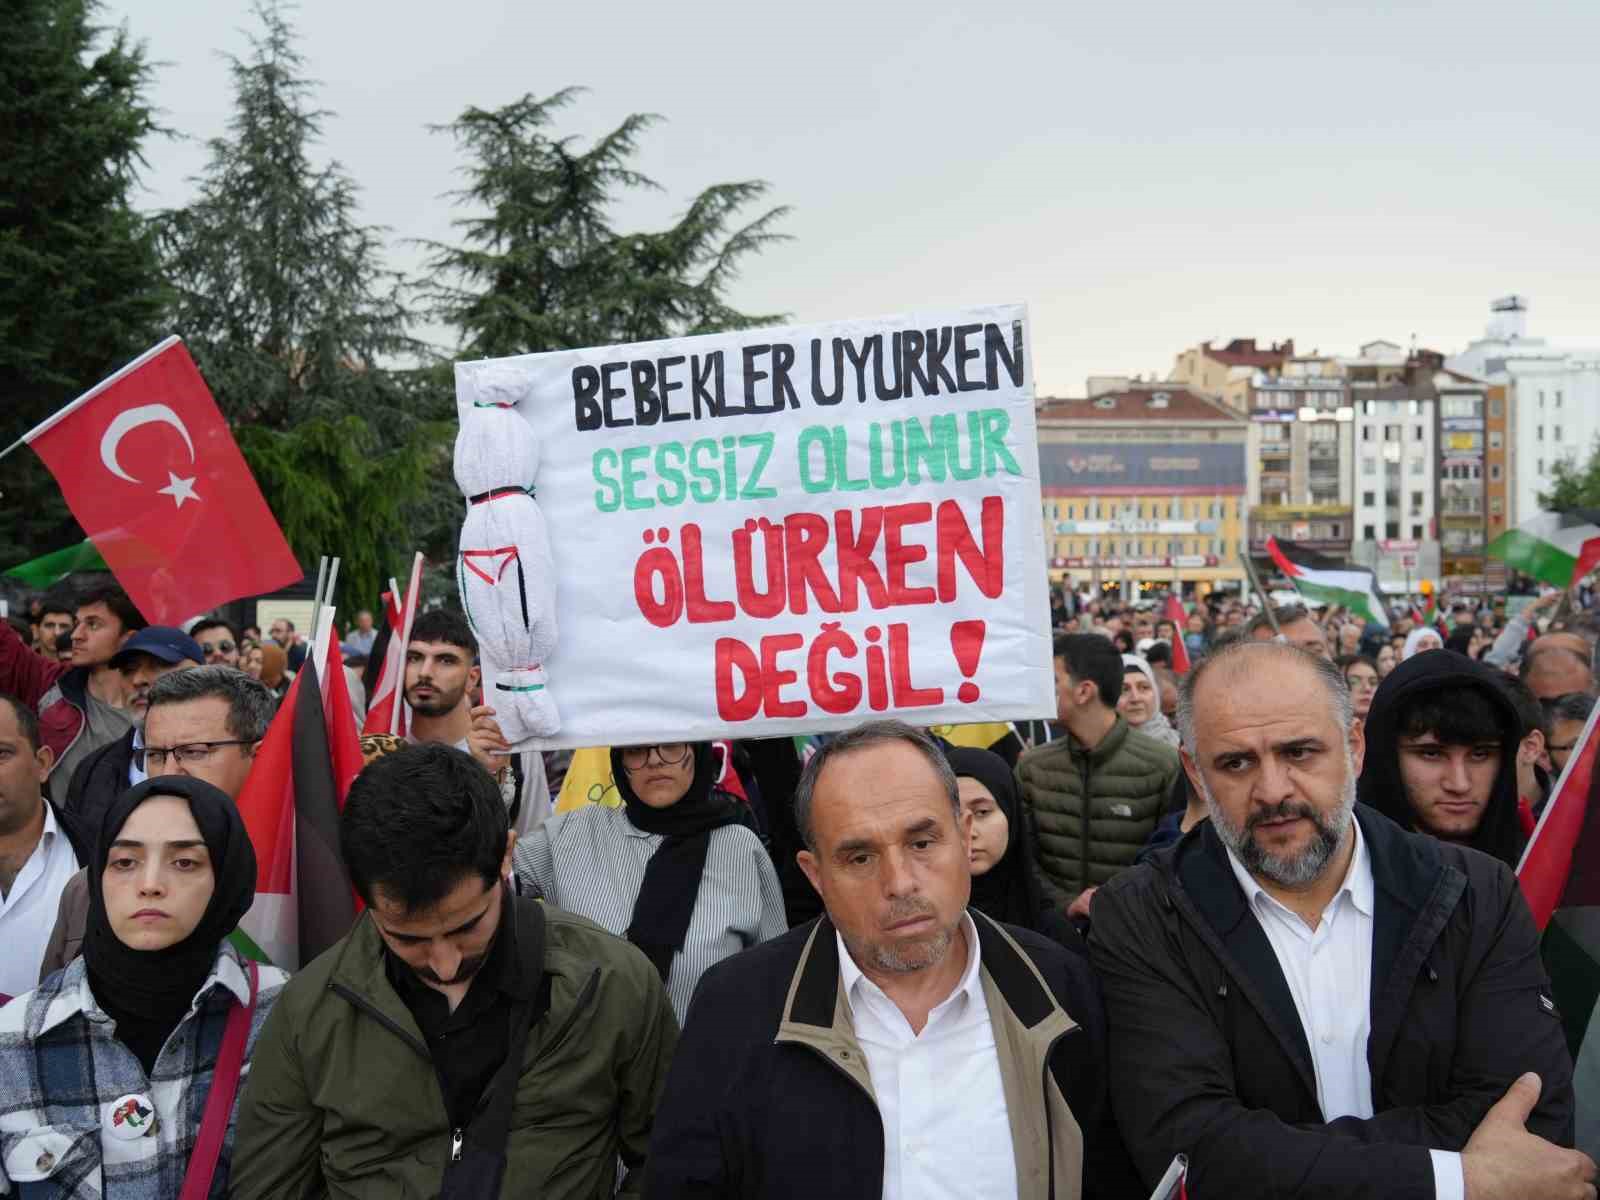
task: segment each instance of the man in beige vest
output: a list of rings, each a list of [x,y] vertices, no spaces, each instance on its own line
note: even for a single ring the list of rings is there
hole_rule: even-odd
[[[762,1196],[764,1200],[824,1196],[840,1200],[920,1200],[957,1195],[1079,1200],[1086,1178],[1105,1182],[1103,1016],[1097,986],[1083,958],[1028,930],[995,922],[969,906],[971,816],[963,816],[954,775],[939,748],[925,733],[895,721],[878,721],[832,739],[809,762],[796,793],[796,821],[806,846],[797,861],[823,899],[826,915],[710,968],[697,990],[657,1115],[648,1163],[647,1197]]]

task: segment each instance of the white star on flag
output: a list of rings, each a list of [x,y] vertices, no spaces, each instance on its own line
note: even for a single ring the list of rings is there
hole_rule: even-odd
[[[181,508],[186,500],[197,500],[201,499],[193,489],[195,478],[180,478],[173,473],[169,471],[169,486],[157,490],[159,493],[169,495],[174,499],[176,507]]]

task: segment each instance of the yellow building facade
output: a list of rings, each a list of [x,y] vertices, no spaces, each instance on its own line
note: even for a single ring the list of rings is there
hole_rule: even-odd
[[[1122,390],[1083,399],[1044,401],[1037,415],[1046,538],[1052,579],[1107,592],[1126,589],[1130,597],[1177,586],[1186,595],[1203,595],[1218,588],[1240,588],[1245,578],[1239,555],[1247,536],[1245,445],[1247,422],[1218,402],[1168,383],[1136,383]]]

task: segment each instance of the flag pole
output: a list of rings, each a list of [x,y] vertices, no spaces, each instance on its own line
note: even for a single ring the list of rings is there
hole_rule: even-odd
[[[124,377],[182,340],[178,335],[171,335],[100,382],[34,427],[0,452],[0,460],[47,431]]]
[[[1257,575],[1255,568],[1246,551],[1242,549],[1238,552],[1240,560],[1254,589],[1262,600],[1264,611],[1267,616],[1275,637],[1281,636],[1270,596],[1265,591]]]
[[[400,678],[396,682],[396,689],[390,717],[390,735],[398,735],[400,720],[404,703],[405,654],[420,597],[420,577],[424,559],[423,555],[419,550],[414,556],[412,570],[404,603],[401,636],[401,656],[402,662]]]
[[[330,572],[319,617],[318,645],[320,650],[318,678],[320,683],[326,680],[333,667],[329,657],[337,652],[337,665],[341,670],[343,666],[342,652],[337,642],[330,646],[335,627],[337,608],[332,602],[335,594],[342,558],[337,556],[331,560]]]
[[[319,570],[312,600],[313,609],[312,618],[312,628],[313,634],[320,617],[320,612],[329,563],[328,556],[321,556],[319,560]]]

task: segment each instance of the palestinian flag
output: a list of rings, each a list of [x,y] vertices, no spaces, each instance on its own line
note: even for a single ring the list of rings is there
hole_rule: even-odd
[[[1437,593],[1433,593],[1428,596],[1426,605],[1420,610],[1412,605],[1412,620],[1416,626],[1431,626],[1437,629],[1442,638],[1448,638],[1449,630],[1439,611]]]
[[[1504,562],[1509,566],[1553,586],[1565,589],[1578,582],[1600,563],[1600,510],[1576,509],[1561,513],[1542,513],[1499,536],[1486,547],[1486,554]]]
[[[1173,624],[1174,636],[1171,648],[1172,652],[1172,670],[1179,675],[1185,675],[1190,669],[1189,651],[1184,640],[1187,616],[1182,603],[1177,595],[1169,592],[1165,602],[1163,616]]]
[[[1341,606],[1380,627],[1389,628],[1388,609],[1378,589],[1373,570],[1342,563],[1268,537],[1267,550],[1274,563],[1301,596],[1320,603]]]
[[[321,685],[311,656],[295,678],[259,749],[238,804],[259,863],[255,902],[232,938],[242,953],[293,971],[345,936],[360,908],[338,848],[338,814],[363,760],[338,647],[330,629],[325,690]]]
[[[36,590],[45,590],[74,572],[102,572],[110,570],[92,541],[86,539],[76,545],[50,553],[6,569],[2,574]]]
[[[1543,931],[1542,953],[1574,1058],[1600,994],[1600,802],[1595,731],[1600,708],[1596,706],[1536,826],[1517,868],[1518,880],[1537,926]]]

